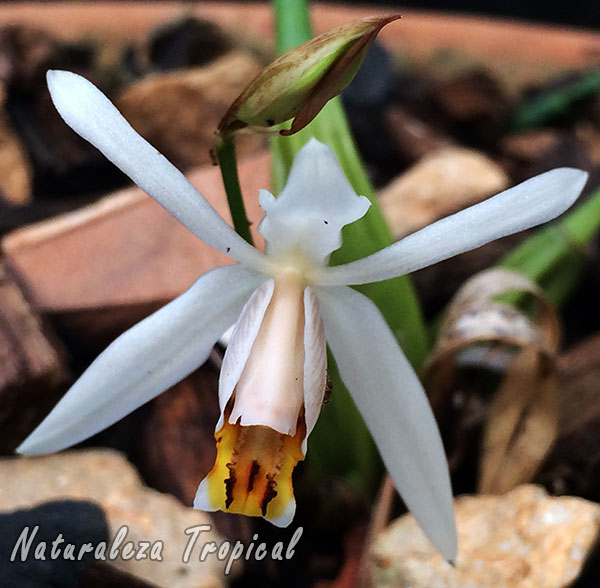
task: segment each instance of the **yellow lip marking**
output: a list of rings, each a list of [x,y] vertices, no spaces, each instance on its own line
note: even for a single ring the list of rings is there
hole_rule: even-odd
[[[300,417],[295,436],[286,435],[264,426],[244,426],[229,423],[227,417],[223,426],[215,435],[217,443],[217,456],[214,467],[207,477],[209,499],[213,507],[227,512],[275,519],[281,516],[294,498],[292,480],[292,473],[297,463],[305,458],[300,448],[306,432],[303,418]]]

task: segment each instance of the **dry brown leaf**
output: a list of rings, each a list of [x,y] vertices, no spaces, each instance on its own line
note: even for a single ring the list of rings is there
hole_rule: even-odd
[[[539,466],[551,447],[557,434],[559,413],[559,393],[555,362],[533,346],[524,347],[511,362],[501,385],[494,396],[489,409],[482,447],[482,455],[478,489],[480,493],[491,493],[504,494],[524,482],[532,480]]]
[[[526,345],[534,342],[552,354],[556,351],[560,337],[560,325],[553,306],[547,301],[542,290],[522,274],[504,269],[491,269],[477,274],[467,281],[454,297],[445,315],[431,362],[452,349],[456,350],[476,341],[491,341],[517,345]],[[524,312],[512,306],[496,301],[498,296],[517,291],[527,293],[534,297],[536,307],[533,319],[529,318]]]
[[[483,400],[491,390],[483,378],[472,395],[480,398],[461,399],[471,414],[466,418],[484,420],[480,462],[479,491],[487,493],[504,493],[520,484],[531,480],[556,439],[559,410],[559,389],[556,366],[556,353],[560,336],[560,326],[554,309],[544,297],[541,289],[520,274],[506,270],[494,269],[477,274],[457,293],[444,318],[434,352],[427,367],[426,376],[432,404],[438,409],[451,406],[458,386],[458,369],[462,364],[504,373],[503,379],[487,406]],[[497,300],[498,296],[517,291],[533,297],[534,311],[532,317],[519,308]],[[459,462],[463,448],[459,439],[458,447],[450,461]],[[462,426],[467,428],[463,419]]]

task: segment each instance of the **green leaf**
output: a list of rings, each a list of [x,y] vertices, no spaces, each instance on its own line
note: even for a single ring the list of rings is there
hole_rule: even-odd
[[[306,127],[294,135],[274,137],[271,142],[273,166],[273,190],[277,195],[283,187],[295,156],[309,138],[314,137],[330,146],[336,154],[345,173],[356,192],[369,198],[373,204],[366,216],[343,230],[343,247],[332,255],[331,264],[346,263],[366,256],[392,243],[392,237],[377,202],[374,190],[368,178],[353,140],[339,97],[328,102],[317,117]],[[371,490],[382,469],[378,454],[366,428],[331,360],[329,376],[333,383],[332,403],[324,408],[318,423],[310,438],[309,464],[320,471],[340,476]],[[365,285],[357,288],[377,305],[395,334],[409,359],[417,369],[421,366],[429,350],[429,344],[418,301],[409,278],[403,277],[383,282]],[[279,53],[286,51],[305,41],[311,35],[307,3],[302,0],[274,0],[276,22],[276,45]]]
[[[544,92],[534,98],[526,100],[516,111],[511,124],[512,130],[524,130],[537,127],[551,122],[558,117],[571,111],[580,100],[600,92],[600,69],[596,69],[581,76],[575,81],[554,90]]]
[[[558,223],[542,228],[502,259],[499,266],[518,271],[539,284],[545,291],[550,301],[559,306],[564,303],[575,287],[585,265],[585,255],[584,248],[600,230],[600,189],[597,189],[587,200],[565,215]]]

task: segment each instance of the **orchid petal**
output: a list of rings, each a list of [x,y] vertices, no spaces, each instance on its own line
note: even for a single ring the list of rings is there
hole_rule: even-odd
[[[306,454],[306,439],[316,424],[323,404],[326,384],[327,356],[324,328],[318,299],[311,288],[306,288],[304,294],[305,323],[304,334],[304,351],[305,355],[304,370],[304,399],[306,427],[307,431],[303,450]]]
[[[311,276],[312,282],[323,286],[360,284],[388,279],[409,273],[472,249],[499,238],[527,229],[555,218],[571,206],[580,194],[587,180],[588,173],[572,168],[558,168],[537,176],[482,202],[436,222],[384,249],[360,260],[344,265],[316,270]]]
[[[298,253],[307,256],[315,263],[323,264],[331,252],[341,247],[341,231],[342,227],[359,219],[366,213],[370,205],[369,200],[363,196],[357,196],[343,172],[332,149],[312,138],[297,154],[285,187],[277,198],[264,189],[260,194],[260,204],[266,214],[259,226],[259,231],[266,241],[268,254],[275,257],[291,253]]]
[[[215,342],[236,319],[250,294],[264,280],[264,276],[239,265],[220,267],[202,276],[183,294],[127,331],[113,342],[90,366],[45,419],[17,449],[19,453],[31,455],[56,451],[79,442],[107,427],[165,390],[189,374],[206,360]]]
[[[219,379],[219,401],[221,414],[215,428],[216,432],[222,428],[224,420],[224,411],[233,394],[247,361],[273,293],[274,282],[271,278],[254,291],[244,306],[234,327],[224,356]]]
[[[326,337],[334,356],[342,378],[371,432],[387,468],[402,497],[427,536],[447,560],[454,560],[456,555],[456,536],[450,480],[442,441],[431,409],[422,386],[376,306],[369,299],[349,288],[314,289],[320,302]]]
[[[191,231],[208,244],[242,263],[260,271],[265,265],[263,256],[236,233],[177,169],[158,151],[136,132],[104,94],[85,78],[71,72],[52,70],[47,73],[47,82],[54,105],[67,124],[76,132],[96,147],[112,162]]]

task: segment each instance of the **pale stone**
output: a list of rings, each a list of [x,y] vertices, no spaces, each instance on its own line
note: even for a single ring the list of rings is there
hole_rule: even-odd
[[[120,453],[110,450],[82,450],[31,458],[0,459],[0,512],[32,507],[47,501],[69,498],[97,502],[106,514],[112,540],[123,525],[128,527],[125,543],[130,541],[137,545],[139,541],[163,542],[162,561],[154,561],[149,558],[138,560],[134,557],[126,561],[121,556],[109,563],[114,566],[154,584],[171,588],[218,588],[229,584],[223,572],[226,561],[220,561],[212,554],[203,562],[198,561],[202,546],[209,541],[222,542],[214,530],[201,532],[187,564],[181,560],[190,537],[183,531],[197,525],[211,525],[211,520],[206,513],[186,507],[172,496],[144,487],[135,469]]]
[[[455,568],[446,562],[425,537],[412,515],[408,514],[395,521],[377,537],[370,551],[368,561],[368,576],[372,587],[383,588],[558,588],[569,586],[579,574],[600,527],[600,505],[575,497],[549,497],[543,488],[532,485],[524,485],[503,496],[480,495],[460,497],[455,502],[459,550]]]
[[[500,166],[480,152],[457,147],[446,147],[438,150],[426,156],[383,189],[379,195],[379,202],[396,240],[441,218],[481,201],[490,196],[505,189],[509,183],[509,179]]]

